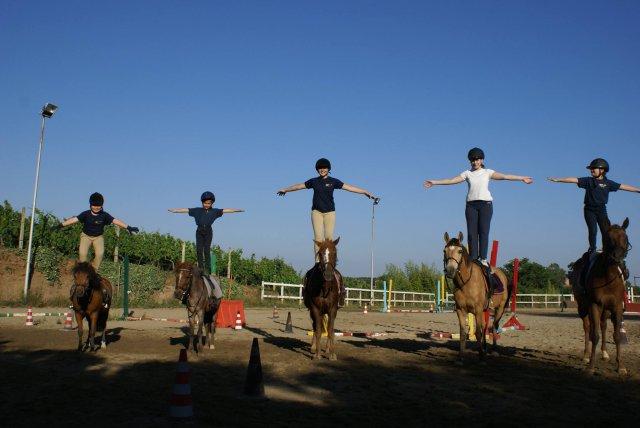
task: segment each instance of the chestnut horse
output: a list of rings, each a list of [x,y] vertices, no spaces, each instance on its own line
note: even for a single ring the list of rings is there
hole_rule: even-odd
[[[570,265],[569,277],[574,295],[578,303],[578,313],[582,320],[585,337],[584,361],[589,363],[588,369],[593,372],[595,368],[595,354],[599,339],[599,330],[602,335],[602,359],[608,362],[609,356],[606,350],[605,336],[607,318],[610,318],[614,329],[613,336],[616,347],[616,355],[617,371],[621,374],[626,374],[626,370],[623,365],[620,344],[620,329],[622,324],[625,283],[622,265],[631,246],[625,233],[630,221],[626,217],[622,225],[610,225],[606,231],[606,236],[603,242],[603,252],[596,255],[593,265],[585,278],[581,278],[584,273],[584,267],[589,261],[586,255]]]
[[[327,345],[325,350],[330,360],[337,360],[334,341],[334,322],[337,314],[341,288],[343,279],[341,273],[336,269],[337,259],[337,251],[336,246],[341,238],[338,238],[334,241],[328,239],[323,242],[315,241],[319,248],[317,253],[320,261],[313,266],[306,274],[304,278],[303,297],[305,306],[309,309],[313,327],[313,336],[311,346],[311,350],[314,359],[320,359],[321,341],[323,326],[323,317],[327,314]]]
[[[497,334],[499,323],[512,292],[512,284],[508,282],[505,273],[500,269],[493,267],[492,272],[503,285],[503,292],[494,292],[493,296],[488,296],[489,287],[483,268],[470,259],[467,250],[462,243],[463,235],[460,231],[457,238],[450,238],[447,232],[443,235],[446,244],[444,248],[444,270],[447,277],[453,280],[454,286],[454,297],[460,329],[460,343],[458,364],[462,364],[468,335],[467,313],[472,313],[476,320],[476,330],[475,335],[478,341],[480,361],[484,359],[486,350],[485,323],[483,312],[489,298],[489,310],[493,310],[494,319],[493,324],[493,353],[497,355]]]
[[[103,289],[105,289],[108,297],[112,297],[112,287],[110,282],[105,278],[98,275],[93,266],[87,262],[78,262],[73,269],[73,284],[70,291],[70,298],[75,315],[76,321],[78,328],[78,351],[84,351],[89,347],[91,351],[95,351],[98,347],[95,343],[94,338],[96,331],[102,331],[101,347],[106,349],[106,325],[110,308],[105,308],[103,298],[104,298]],[[87,341],[83,347],[82,343],[83,335],[83,319],[86,318],[89,325],[89,330]]]
[[[181,262],[176,265],[175,271],[176,283],[173,296],[186,304],[188,315],[190,334],[190,338],[187,343],[187,350],[190,346],[190,342],[193,342],[193,350],[197,353],[202,342],[203,326],[206,326],[206,337],[205,346],[210,349],[215,349],[214,341],[215,337],[217,312],[220,305],[221,299],[210,299],[202,275],[202,271],[196,266],[188,262]],[[196,316],[198,326],[197,335],[194,335]]]

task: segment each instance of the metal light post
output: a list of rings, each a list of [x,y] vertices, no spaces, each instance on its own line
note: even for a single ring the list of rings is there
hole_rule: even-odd
[[[373,198],[372,208],[371,229],[371,264],[370,287],[370,306],[373,306],[373,302],[374,274],[374,246],[375,232],[374,228],[375,220],[375,207],[379,202],[381,198]]]
[[[26,265],[26,270],[24,288],[24,299],[27,301],[28,292],[30,280],[29,281],[31,266],[33,235],[37,196],[39,180],[39,173],[42,149],[43,149],[44,141],[45,119],[51,118],[56,111],[58,107],[50,103],[48,103],[43,106],[41,113],[42,118],[40,140],[36,166],[36,173],[34,190],[31,216],[27,258]]]

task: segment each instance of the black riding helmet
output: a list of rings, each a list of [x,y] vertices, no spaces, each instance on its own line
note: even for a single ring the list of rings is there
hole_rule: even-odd
[[[103,196],[99,193],[98,192],[94,192],[94,193],[90,195],[89,202],[91,206],[103,206],[104,204],[104,200]]]
[[[211,200],[213,204],[214,201],[215,203],[215,196],[212,192],[208,191],[205,191],[201,196],[201,202],[203,202],[207,200]]]
[[[592,160],[590,164],[585,168],[590,169],[594,169],[598,168],[600,169],[604,169],[605,173],[609,171],[609,164],[605,159],[601,158],[597,158],[593,160]]]
[[[317,170],[324,168],[331,170],[331,164],[329,160],[325,158],[321,158],[316,161],[315,168]]]
[[[479,159],[485,159],[484,151],[479,148],[475,147],[468,152],[468,157],[469,161],[473,161]]]

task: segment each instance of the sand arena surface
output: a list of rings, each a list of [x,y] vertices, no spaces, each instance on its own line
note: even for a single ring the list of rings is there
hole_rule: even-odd
[[[501,334],[501,356],[488,356],[486,365],[479,365],[474,343],[469,346],[464,367],[456,366],[458,340],[440,341],[428,339],[427,332],[440,330],[458,332],[457,319],[454,313],[437,314],[369,313],[339,311],[336,328],[344,331],[383,332],[388,335],[370,339],[354,337],[337,338],[337,362],[310,360],[308,329],[310,325],[307,311],[292,309],[294,334],[283,333],[288,309],[280,309],[279,318],[273,321],[271,309],[247,309],[247,326],[244,330],[218,329],[215,349],[189,355],[195,425],[238,426],[348,425],[424,426],[429,423],[461,425],[586,425],[636,426],[640,418],[640,316],[627,316],[625,322],[629,343],[623,347],[624,362],[631,374],[622,377],[615,372],[615,352],[610,329],[606,337],[612,362],[597,361],[596,375],[586,374],[582,360],[582,326],[573,308],[561,314],[558,309],[521,312],[518,319],[531,330]],[[179,350],[185,339],[183,324],[153,321],[110,321],[108,325],[108,348],[94,353],[77,353],[77,333],[63,331],[56,317],[37,318],[38,326],[24,327],[25,318],[0,318],[0,375],[4,392],[0,407],[4,427],[46,423],[55,426],[98,420],[98,426],[117,423],[122,426],[175,426],[167,417]],[[259,338],[266,397],[260,401],[242,396],[252,338]],[[174,309],[135,310],[135,316],[186,318],[186,311]],[[34,312],[65,312],[59,308],[37,308]],[[0,312],[24,312],[24,309],[0,309]]]

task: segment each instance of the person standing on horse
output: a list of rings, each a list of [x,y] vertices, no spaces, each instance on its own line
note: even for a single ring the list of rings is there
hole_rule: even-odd
[[[313,194],[311,220],[314,236],[314,255],[316,265],[319,261],[318,256],[318,246],[316,242],[322,242],[326,240],[333,240],[336,216],[335,209],[335,204],[333,194],[335,189],[340,189],[355,193],[365,195],[369,199],[379,200],[368,191],[355,186],[344,183],[340,180],[329,175],[331,170],[331,164],[329,160],[325,158],[317,159],[315,166],[318,176],[310,179],[303,183],[295,184],[277,191],[278,196],[285,196],[287,193],[305,189],[313,189]],[[344,294],[344,290],[341,289],[340,306],[343,306]]]
[[[493,199],[489,189],[489,180],[498,180],[521,181],[530,185],[534,180],[528,176],[504,174],[485,167],[484,162],[485,156],[482,149],[475,147],[468,152],[468,159],[472,167],[454,178],[438,180],[428,179],[424,181],[424,187],[428,189],[436,185],[449,185],[458,184],[466,181],[468,185],[468,191],[466,201],[465,215],[467,226],[467,236],[470,258],[476,260],[486,268],[487,277],[492,287],[491,274],[491,269],[487,260],[490,225],[493,213]]]
[[[123,221],[113,217],[103,209],[104,201],[104,196],[96,192],[91,194],[89,199],[90,209],[85,211],[74,217],[69,218],[64,221],[58,226],[62,228],[79,222],[83,224],[83,228],[80,236],[79,251],[79,262],[87,262],[89,249],[93,245],[94,255],[92,265],[97,273],[104,257],[104,228],[112,223],[121,228],[125,229],[130,233],[137,233],[140,229],[128,225]],[[108,303],[111,297],[107,295],[106,289],[103,289],[105,307],[108,307]]]
[[[200,269],[207,275],[211,275],[211,264],[210,251],[212,242],[213,234],[212,226],[215,220],[219,218],[224,214],[244,212],[242,209],[226,208],[221,209],[212,207],[215,202],[215,195],[209,191],[205,191],[201,196],[201,207],[189,208],[175,208],[167,210],[173,213],[185,213],[194,218],[196,225],[196,244],[197,262]]]
[[[615,192],[619,190],[640,193],[640,188],[624,184],[621,184],[607,178],[607,174],[609,171],[609,164],[604,158],[596,158],[586,167],[591,173],[591,177],[571,177],[559,178],[549,177],[548,180],[552,182],[577,184],[579,188],[585,189],[584,206],[583,212],[588,231],[588,239],[589,247],[585,257],[595,254],[597,246],[597,232],[599,227],[601,233],[603,244],[606,236],[606,232],[610,224],[606,206],[610,192]],[[629,271],[623,262],[624,278],[628,279]]]

